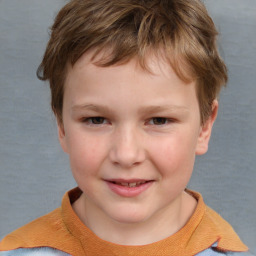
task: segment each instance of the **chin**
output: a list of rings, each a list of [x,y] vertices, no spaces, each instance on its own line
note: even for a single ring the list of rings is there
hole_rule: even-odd
[[[115,212],[115,213],[110,215],[113,220],[121,224],[136,224],[141,223],[145,221],[150,217],[143,212],[135,212],[130,210],[132,209],[122,209],[120,212],[120,210]]]

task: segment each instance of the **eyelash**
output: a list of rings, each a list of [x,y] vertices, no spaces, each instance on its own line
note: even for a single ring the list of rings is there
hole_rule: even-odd
[[[83,118],[82,121],[84,123],[86,123],[90,125],[97,125],[95,126],[100,125],[104,124],[102,123],[97,123],[98,120],[96,119],[99,119],[104,122],[106,119],[104,117],[98,116],[94,116],[96,117]],[[94,119],[94,121],[96,120],[96,123],[93,122]]]
[[[148,124],[158,126],[162,126],[166,125],[170,123],[174,123],[176,121],[173,119],[162,117],[151,117],[147,122]],[[82,121],[83,123],[87,123],[89,125],[97,126],[106,124],[103,122],[107,120],[107,119],[103,117],[99,116],[97,116],[93,117],[83,118]],[[155,121],[159,122],[160,121],[160,124],[155,124]],[[151,121],[153,121],[154,122],[150,124]],[[162,124],[161,122],[162,120],[163,122]],[[94,122],[95,120],[96,122],[96,123]]]
[[[151,125],[161,126],[166,125],[170,123],[173,123],[174,121],[173,119],[162,117],[154,117],[149,120],[151,121],[152,119],[153,123],[155,121],[159,122],[159,120],[161,124],[155,124],[155,123]],[[164,123],[161,123],[161,121],[164,121]]]

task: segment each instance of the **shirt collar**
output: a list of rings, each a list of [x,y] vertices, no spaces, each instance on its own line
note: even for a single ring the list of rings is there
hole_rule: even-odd
[[[172,236],[157,242],[151,244],[139,246],[124,246],[111,243],[103,240],[98,237],[89,229],[84,225],[72,209],[72,203],[78,199],[82,193],[78,187],[65,194],[62,204],[62,211],[63,220],[68,229],[76,239],[78,239],[85,251],[90,251],[90,247],[94,251],[94,255],[102,255],[102,253],[113,255],[127,255],[127,251],[132,254],[133,250],[135,255],[147,256],[156,254],[161,255],[166,255],[167,251],[171,255],[194,255],[212,246],[221,251],[247,251],[248,249],[241,241],[230,225],[219,215],[210,208],[206,206],[200,193],[195,192],[188,190],[185,191],[193,196],[198,202],[195,211],[185,226]]]

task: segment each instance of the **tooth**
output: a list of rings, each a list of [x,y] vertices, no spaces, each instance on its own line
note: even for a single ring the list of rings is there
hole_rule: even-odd
[[[132,183],[129,183],[129,187],[136,187],[136,182]]]
[[[129,183],[121,183],[122,186],[129,186]]]

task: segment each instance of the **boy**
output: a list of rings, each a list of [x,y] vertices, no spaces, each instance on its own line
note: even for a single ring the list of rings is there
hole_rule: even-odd
[[[52,107],[57,119],[60,144],[70,158],[70,166],[78,187],[65,194],[61,207],[10,234],[3,239],[0,245],[1,255],[84,255],[248,255],[247,248],[240,240],[228,223],[223,220],[219,215],[205,205],[200,194],[187,190],[186,187],[192,173],[195,155],[204,154],[207,150],[213,124],[216,118],[218,109],[217,97],[221,88],[227,82],[227,74],[225,65],[219,56],[216,46],[216,30],[202,3],[198,0],[72,0],[60,11],[52,28],[52,34],[37,75],[44,80],[49,80],[52,94]]]

